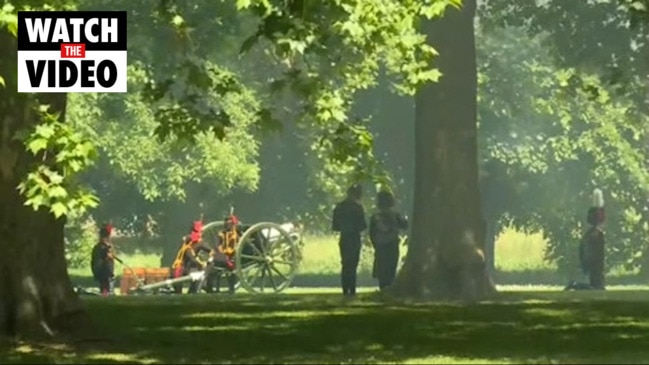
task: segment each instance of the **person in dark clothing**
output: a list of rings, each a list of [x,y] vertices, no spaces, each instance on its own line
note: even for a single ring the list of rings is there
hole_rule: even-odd
[[[113,293],[114,271],[114,249],[110,239],[113,227],[109,224],[105,224],[100,228],[99,235],[99,241],[93,248],[91,256],[91,268],[94,279],[98,282],[101,295],[107,296]]]
[[[362,195],[362,191],[359,185],[354,185],[348,189],[346,199],[336,205],[333,211],[332,224],[332,230],[340,233],[339,244],[341,259],[341,284],[344,295],[356,295],[356,284],[357,270],[360,258],[361,242],[361,234],[367,227],[364,208],[360,203]]]
[[[582,267],[589,277],[589,283],[592,289],[605,289],[604,279],[605,245],[604,233],[602,229],[602,225],[605,219],[605,215],[603,207],[591,207],[588,212],[587,220],[591,226],[584,235],[583,243],[583,247],[581,255]]]
[[[583,235],[579,245],[579,262],[583,273],[588,275],[588,284],[574,281],[570,282],[564,290],[605,289],[604,277],[605,247],[605,240],[602,226],[605,220],[605,215],[603,195],[600,189],[595,189],[593,193],[593,202],[587,213],[587,221],[590,226]]]
[[[205,269],[205,265],[198,257],[198,255],[202,250],[210,254],[211,250],[208,246],[201,242],[202,225],[202,221],[196,221],[192,226],[190,234],[184,238],[175,260],[172,265],[173,277],[176,278],[188,275],[193,272],[199,271]],[[188,293],[192,294],[197,292],[201,282],[191,282]],[[178,294],[182,293],[182,283],[178,283],[174,285],[174,291]]]
[[[369,233],[375,255],[373,272],[379,283],[379,288],[382,290],[391,285],[395,277],[399,258],[400,233],[408,228],[408,224],[405,217],[394,210],[395,204],[394,196],[390,192],[384,191],[380,191],[377,197],[377,205],[378,211],[370,217]]]

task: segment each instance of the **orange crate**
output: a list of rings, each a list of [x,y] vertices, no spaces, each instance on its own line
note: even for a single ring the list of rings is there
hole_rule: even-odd
[[[132,268],[132,270],[124,267],[120,282],[120,291],[122,295],[127,295],[130,289],[137,286],[138,279],[144,279],[146,274],[146,268]]]
[[[148,284],[158,283],[167,279],[170,277],[170,268],[166,267],[164,268],[147,268],[145,272],[145,283]]]

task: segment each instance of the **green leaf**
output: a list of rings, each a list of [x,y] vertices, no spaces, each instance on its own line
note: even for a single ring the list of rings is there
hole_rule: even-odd
[[[49,180],[51,184],[53,184],[57,185],[63,183],[64,179],[62,175],[55,171],[51,170],[47,169],[49,170],[44,170],[43,172],[47,177]]]
[[[48,195],[52,198],[66,198],[68,195],[66,189],[61,186],[55,186],[47,190]]]
[[[26,206],[31,206],[34,210],[38,210],[41,206],[45,205],[45,201],[43,196],[39,194],[39,195],[34,196],[26,200],[24,204]]]
[[[74,172],[82,171],[80,170],[84,168],[83,164],[81,162],[74,160],[72,160],[68,162],[68,163],[69,168]]]
[[[237,0],[236,2],[236,6],[238,10],[246,9],[247,8],[251,6],[252,1],[250,0]]]
[[[68,212],[68,209],[66,205],[60,202],[56,202],[51,206],[50,210],[54,215],[57,219],[58,218],[64,215]]]
[[[5,4],[0,10],[0,26],[6,26],[10,34],[15,37],[17,36],[17,15],[14,6],[9,3],[5,3]]]
[[[42,138],[37,138],[35,139],[34,139],[29,142],[27,147],[29,151],[30,151],[34,154],[38,153],[38,152],[47,148],[48,141],[46,139]]]
[[[93,208],[97,207],[99,205],[99,201],[97,197],[92,194],[82,194],[80,198],[80,202],[82,206]]]
[[[451,5],[457,8],[459,5],[459,1],[447,0],[432,0],[432,4],[429,0],[425,2],[429,4],[424,5],[421,9],[421,14],[429,19],[436,18],[442,16],[447,7]]]
[[[49,139],[50,137],[54,136],[55,132],[54,126],[50,125],[41,124],[36,127],[35,134],[45,139]]]
[[[346,119],[346,115],[344,111],[345,110],[337,109],[335,109],[331,110],[331,117],[337,121],[344,122]]]

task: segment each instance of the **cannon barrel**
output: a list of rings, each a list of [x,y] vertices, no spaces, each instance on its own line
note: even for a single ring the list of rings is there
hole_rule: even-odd
[[[165,280],[160,282],[144,285],[139,285],[135,288],[133,290],[137,292],[144,292],[152,290],[158,289],[180,283],[203,280],[206,271],[198,271],[185,276]]]

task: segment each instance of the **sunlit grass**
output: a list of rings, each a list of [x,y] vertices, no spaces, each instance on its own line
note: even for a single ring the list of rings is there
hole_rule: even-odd
[[[511,229],[506,229],[496,238],[495,251],[495,264],[497,269],[504,271],[521,271],[532,270],[555,269],[556,265],[548,263],[544,259],[544,251],[547,243],[540,233],[528,234]]]
[[[495,262],[497,267],[502,270],[511,271],[545,269],[555,268],[543,260],[543,251],[546,243],[540,234],[528,235],[508,228],[497,238]],[[325,275],[338,274],[340,270],[340,257],[337,237],[333,235],[305,235],[304,242],[303,260],[300,266],[300,273],[307,275]],[[137,254],[120,254],[121,259],[130,267],[159,267],[161,254]],[[371,269],[373,251],[369,246],[363,246],[359,273],[364,274],[369,273]],[[79,269],[69,269],[72,275],[84,276],[89,274],[89,267]],[[405,256],[408,247],[401,246],[401,257]],[[120,273],[124,269],[123,265],[116,263],[116,270]]]
[[[521,362],[505,358],[495,359],[481,359],[460,357],[438,356],[426,356],[428,357],[414,358],[408,359],[402,362],[402,364],[518,364]]]

